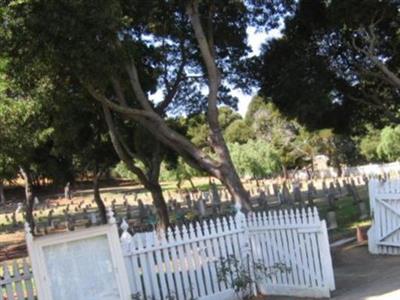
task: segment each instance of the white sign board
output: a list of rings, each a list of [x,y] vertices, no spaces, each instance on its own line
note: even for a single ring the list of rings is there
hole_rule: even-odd
[[[128,281],[116,225],[110,224],[101,226],[69,232],[44,236],[35,238],[28,234],[26,238],[36,286],[38,293],[38,299],[44,300],[123,300],[131,298]]]

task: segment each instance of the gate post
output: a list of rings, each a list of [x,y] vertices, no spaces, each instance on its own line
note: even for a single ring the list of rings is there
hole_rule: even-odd
[[[249,230],[248,221],[245,214],[241,210],[241,204],[236,202],[235,207],[236,211],[235,218],[236,225],[239,230],[241,230],[239,241],[240,245],[239,246],[242,253],[242,257],[238,257],[240,258],[242,264],[247,264],[251,278],[254,283],[253,283],[251,288],[253,295],[257,295],[257,289],[255,281],[255,276],[253,262],[253,255],[251,247],[251,239]]]
[[[368,239],[368,249],[371,254],[379,254],[379,252],[377,244],[378,240],[376,231],[375,216],[375,212],[377,208],[375,204],[376,204],[376,199],[375,199],[377,192],[377,188],[379,184],[379,180],[375,179],[377,178],[373,178],[369,180],[368,185],[368,191],[370,207],[371,223],[371,225],[367,233]]]
[[[321,259],[323,260],[322,267],[324,275],[324,278],[326,278],[326,283],[328,286],[330,291],[336,290],[335,289],[335,282],[333,270],[333,266],[331,256],[328,236],[326,223],[323,219],[321,222],[319,239],[321,248]]]

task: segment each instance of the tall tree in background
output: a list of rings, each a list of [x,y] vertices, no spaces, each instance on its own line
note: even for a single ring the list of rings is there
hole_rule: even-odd
[[[52,138],[54,146],[52,152],[57,157],[65,156],[72,162],[73,176],[74,179],[78,174],[86,174],[91,175],[93,186],[93,196],[99,211],[100,217],[103,223],[107,223],[106,208],[101,196],[99,182],[102,176],[106,174],[118,161],[109,136],[108,131],[101,108],[95,105],[87,95],[76,92],[74,96],[67,92],[61,87],[53,89],[52,95],[46,98],[46,103],[47,113],[52,119],[51,125],[53,129]],[[68,116],[64,118],[57,118],[62,115]],[[53,98],[57,98],[56,103]],[[52,103],[56,105],[49,105]]]
[[[249,25],[262,25],[270,28],[278,25],[279,16],[286,13],[292,2],[275,0],[265,5],[257,1],[172,1],[168,2],[150,1],[102,1],[94,3],[86,1],[10,1],[2,10],[2,23],[6,25],[2,36],[5,40],[7,56],[11,58],[10,74],[17,80],[24,74],[24,81],[30,85],[44,78],[62,80],[65,85],[71,80],[76,80],[107,110],[113,111],[140,124],[162,143],[177,152],[189,164],[217,178],[227,187],[235,201],[243,203],[249,208],[248,196],[234,167],[218,121],[218,104],[237,101],[229,96],[227,83],[243,83],[240,77],[243,59],[250,51],[246,43],[246,30]],[[165,117],[166,108],[177,111],[206,110],[209,129],[209,143],[213,156],[206,154],[168,124]],[[165,93],[157,104],[150,99],[149,93],[157,88]],[[202,92],[204,88],[209,89],[205,98]]]
[[[51,132],[48,127],[48,119],[41,112],[40,104],[30,99],[11,99],[5,98],[0,95],[0,158],[2,163],[0,173],[1,177],[6,173],[8,177],[2,177],[1,180],[15,178],[19,175],[23,178],[25,186],[25,216],[28,223],[34,228],[33,208],[34,202],[33,186],[35,177],[40,171],[40,166],[39,162],[48,155],[46,144],[48,143]]]
[[[400,82],[399,78],[400,62],[400,36],[399,32],[400,18],[399,2],[395,0],[382,1],[376,0],[368,1],[342,0],[324,1],[299,1],[298,7],[294,14],[286,19],[282,38],[268,42],[258,63],[261,67],[255,75],[260,81],[262,94],[275,103],[282,112],[313,128],[332,128],[344,132],[353,131],[361,128],[360,123],[369,122],[379,126],[399,121],[399,108]]]

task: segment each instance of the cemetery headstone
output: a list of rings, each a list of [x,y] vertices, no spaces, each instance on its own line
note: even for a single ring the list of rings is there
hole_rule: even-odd
[[[326,182],[324,179],[322,182],[322,192],[325,197],[328,193],[327,184],[326,186]]]
[[[67,182],[67,183],[64,189],[64,196],[65,198],[70,200],[72,197],[70,182]]]
[[[356,204],[360,202],[361,200],[359,195],[355,184],[353,179],[351,179],[351,183],[346,186],[347,189],[352,198],[354,203]]]
[[[75,219],[72,215],[68,215],[67,223],[67,227],[68,231],[74,231],[75,229]]]
[[[206,215],[206,207],[204,201],[202,197],[201,197],[197,200],[196,204],[197,202],[197,209],[199,213],[199,214],[201,217],[205,217]]]
[[[51,210],[48,212],[47,221],[48,226],[53,226],[53,212],[55,211]]]
[[[12,225],[13,227],[17,227],[18,224],[16,216],[16,212],[13,212],[11,217],[12,219]]]
[[[23,209],[23,205],[20,201],[17,205],[17,207],[15,211],[15,213],[20,213]]]
[[[212,203],[213,211],[215,213],[219,213],[220,211],[221,200],[219,195],[218,192],[216,185],[213,183],[211,183],[210,187],[210,191]]]
[[[335,185],[337,190],[340,195],[342,192],[341,186],[339,180],[335,179]]]
[[[287,184],[285,181],[282,186],[282,193],[284,204],[292,205],[293,203],[292,199],[290,195],[289,188],[288,190]]]
[[[192,201],[189,193],[185,193],[184,196],[185,202],[188,208],[191,209],[192,207]]]
[[[280,192],[279,186],[275,183],[271,186],[273,187],[273,191],[275,196],[278,197],[278,195]]]
[[[92,224],[97,224],[97,214],[95,212],[91,212],[90,215],[90,220]]]
[[[335,204],[336,200],[337,200],[335,191],[332,183],[329,188],[326,196],[330,211],[334,211],[335,209]]]
[[[303,202],[302,198],[301,191],[299,183],[294,183],[293,186],[293,194],[294,202],[297,203],[298,203],[302,206],[303,206]]]
[[[336,218],[336,212],[334,211],[329,211],[327,214],[327,220],[328,230],[332,230],[338,228],[338,226]]]
[[[268,202],[266,194],[263,190],[260,190],[259,193],[258,199],[258,203],[259,207],[263,209],[267,209],[268,207]]]

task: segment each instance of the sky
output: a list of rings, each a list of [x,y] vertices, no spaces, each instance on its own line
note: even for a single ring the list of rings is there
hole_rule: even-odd
[[[283,28],[283,21],[278,28],[271,30],[267,32],[256,32],[255,28],[251,27],[247,29],[248,43],[252,49],[252,56],[260,54],[262,44],[266,41],[270,39],[278,38],[282,36],[281,32]],[[238,108],[238,112],[243,116],[246,114],[247,108],[251,100],[256,93],[255,89],[251,95],[244,94],[240,89],[235,89],[230,93],[239,99]]]
[[[263,43],[270,39],[278,38],[282,36],[282,30],[284,26],[283,19],[280,26],[267,32],[257,32],[254,27],[249,27],[247,30],[248,39],[248,43],[252,50],[250,56],[259,55],[261,50]],[[256,90],[253,90],[251,94],[247,94],[243,93],[241,89],[235,89],[231,91],[231,95],[235,96],[239,99],[238,106],[238,112],[243,116],[245,116],[248,106],[251,100],[256,93]],[[149,98],[157,103],[163,98],[163,94],[162,90],[158,90],[157,92],[149,96]]]

